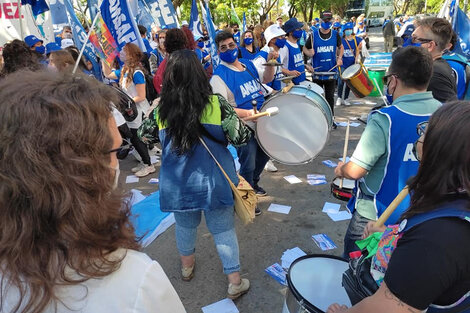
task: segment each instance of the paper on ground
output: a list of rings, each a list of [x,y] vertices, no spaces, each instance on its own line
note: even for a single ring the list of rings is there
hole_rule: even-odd
[[[326,180],[326,176],[322,174],[307,174],[307,180]]]
[[[323,207],[322,212],[326,213],[330,213],[334,214],[339,212],[341,205],[339,204],[327,202],[326,201]]]
[[[304,256],[307,254],[305,252],[298,247],[294,247],[294,248],[286,250],[283,254],[281,258],[281,262],[282,266],[284,269],[288,269],[294,261],[300,257]]]
[[[273,212],[285,214],[289,214],[291,207],[291,206],[276,204],[273,203],[269,206],[268,211]]]
[[[344,162],[342,157],[340,158],[339,159],[339,160],[345,163],[349,162],[350,161],[350,157],[346,157],[346,162]]]
[[[157,178],[151,178],[148,183],[151,184],[158,184],[159,183],[159,179]]]
[[[291,184],[301,183],[302,182],[299,178],[294,175],[288,175],[290,176],[285,176],[284,179],[285,179]]]
[[[351,122],[349,125],[351,126],[349,127],[356,127],[360,126],[360,123],[355,122]],[[347,127],[347,122],[339,122],[338,124],[337,122],[338,126],[344,127]]]
[[[312,235],[312,238],[317,246],[323,251],[329,250],[337,248],[337,247],[335,244],[328,235],[324,234],[318,234],[316,235]]]
[[[202,308],[203,313],[239,313],[239,311],[232,300],[227,298],[225,299],[224,299],[209,305]]]
[[[327,213],[330,218],[334,221],[336,222],[339,221],[347,220],[352,218],[352,214],[348,211],[347,210],[345,211],[340,211],[337,213]]]
[[[274,264],[265,269],[266,274],[267,273],[282,285],[287,286],[286,277],[286,271],[277,263]]]
[[[126,177],[126,184],[134,183],[138,183],[139,182],[139,178],[134,175],[130,175]]]
[[[330,160],[326,160],[321,162],[323,163],[323,164],[331,168],[337,167],[338,164],[334,162],[333,162]]]
[[[311,185],[322,185],[327,184],[327,181],[325,180],[307,180],[307,183]]]

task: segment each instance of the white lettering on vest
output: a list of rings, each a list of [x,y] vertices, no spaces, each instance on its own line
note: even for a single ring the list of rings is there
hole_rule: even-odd
[[[413,152],[413,143],[408,143],[404,155],[403,161],[405,162],[410,161],[418,161],[414,155]]]
[[[244,98],[249,95],[258,91],[258,89],[255,81],[254,80],[246,82],[242,85],[240,85],[240,89],[242,94],[243,99]]]
[[[317,48],[317,53],[326,53],[333,52],[334,48],[333,46],[320,46],[318,47]]]
[[[295,54],[294,57],[294,63],[303,62],[303,57],[301,53],[297,53],[299,54]]]

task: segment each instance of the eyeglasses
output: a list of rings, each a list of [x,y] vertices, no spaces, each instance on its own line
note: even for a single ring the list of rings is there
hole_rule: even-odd
[[[225,52],[230,49],[231,50],[235,49],[237,47],[236,43],[233,42],[231,43],[227,46],[228,45],[221,45],[219,48],[220,52]]]
[[[118,154],[122,151],[130,148],[132,146],[129,144],[125,145],[124,145],[114,149],[108,151],[109,154],[114,153]]]
[[[388,79],[393,76],[397,77],[398,78],[400,77],[396,74],[390,73],[392,74],[388,74],[383,77],[383,81],[384,85],[388,85]]]
[[[416,36],[412,36],[412,43],[428,43],[433,41],[433,39],[431,39],[421,38]]]
[[[418,123],[417,126],[417,133],[419,137],[420,135],[420,137],[424,135],[428,124],[428,121],[423,121],[425,122]]]
[[[419,137],[415,142],[414,142],[412,151],[417,160],[420,161],[421,159],[417,151],[417,147],[418,143],[419,143],[423,144],[424,140],[423,137],[426,131],[427,125],[428,125],[428,121],[424,121],[417,124],[417,133]]]

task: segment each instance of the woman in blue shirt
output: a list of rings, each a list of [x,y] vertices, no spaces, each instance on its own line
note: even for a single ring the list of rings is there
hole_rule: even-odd
[[[255,46],[254,37],[253,33],[251,30],[247,30],[242,34],[238,57],[239,59],[243,58],[244,59],[253,60],[256,56],[259,51],[259,48]]]

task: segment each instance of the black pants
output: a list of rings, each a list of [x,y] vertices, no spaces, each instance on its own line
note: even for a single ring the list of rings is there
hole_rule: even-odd
[[[335,84],[335,80],[333,79],[327,80],[323,80],[313,79],[314,83],[319,85],[319,86],[323,87],[325,93],[325,97],[331,109],[333,115],[334,117],[334,98]]]
[[[148,150],[146,145],[139,139],[137,135],[137,130],[139,129],[131,128],[130,129],[132,136],[130,139],[131,142],[134,147],[142,159],[143,163],[147,165],[151,165],[151,162]]]

